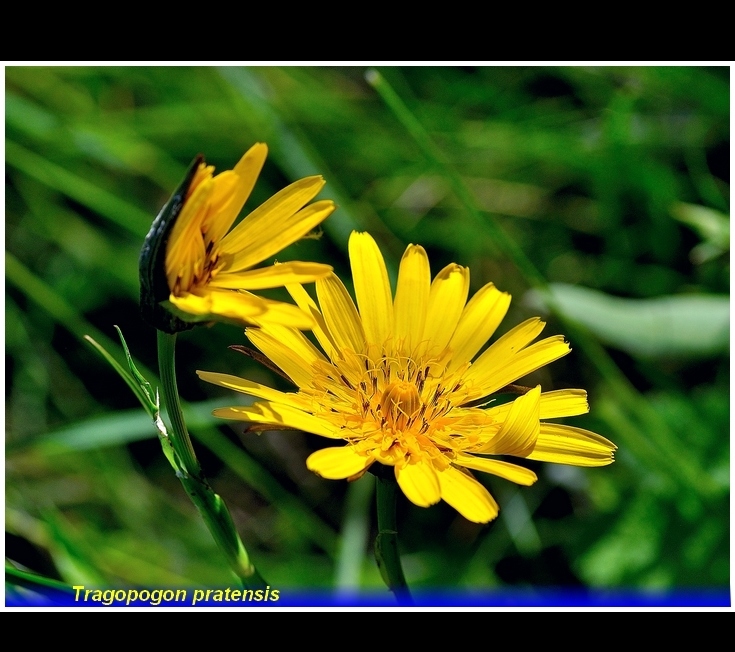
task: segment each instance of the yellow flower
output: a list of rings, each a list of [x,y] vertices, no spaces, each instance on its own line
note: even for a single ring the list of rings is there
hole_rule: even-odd
[[[267,156],[267,146],[259,142],[249,149],[234,168],[213,176],[214,167],[198,158],[181,187],[172,197],[154,223],[141,256],[141,303],[145,315],[153,296],[159,314],[158,303],[165,301],[170,312],[185,322],[202,321],[219,318],[254,325],[270,322],[301,329],[314,325],[309,316],[295,306],[255,296],[252,291],[310,282],[330,274],[331,266],[316,263],[292,262],[252,270],[257,264],[271,257],[309,232],[333,212],[335,204],[327,200],[310,203],[326,183],[321,176],[311,176],[292,183],[254,210],[231,229],[253,188]],[[182,330],[175,325],[161,330]]]
[[[537,478],[532,470],[490,456],[505,455],[580,466],[600,466],[612,463],[615,445],[593,432],[542,420],[583,414],[589,410],[585,390],[575,389],[542,392],[539,385],[508,403],[495,405],[487,398],[522,377],[567,354],[571,350],[562,336],[553,336],[532,344],[545,326],[539,318],[530,319],[506,333],[472,361],[506,315],[511,297],[488,283],[468,301],[469,269],[450,263],[431,281],[428,257],[423,247],[410,245],[403,256],[393,299],[384,261],[375,241],[366,233],[353,233],[348,244],[357,303],[357,308],[341,281],[333,274],[316,282],[318,306],[299,284],[287,287],[300,307],[311,312],[317,324],[314,333],[326,356],[299,331],[275,325],[245,331],[253,344],[288,375],[299,388],[297,393],[284,393],[238,377],[199,371],[201,379],[263,399],[248,407],[231,407],[215,410],[216,416],[278,427],[295,428],[335,440],[345,440],[347,445],[319,450],[306,459],[308,468],[327,479],[353,479],[376,462],[393,467],[398,486],[415,505],[426,507],[444,500],[472,522],[485,523],[497,516],[498,506],[488,491],[467,469],[491,473],[522,485],[531,485]]]

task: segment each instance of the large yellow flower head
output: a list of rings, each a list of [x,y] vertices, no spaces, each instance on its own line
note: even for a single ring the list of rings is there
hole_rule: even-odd
[[[256,269],[252,268],[304,236],[333,212],[335,206],[332,201],[324,200],[308,204],[326,184],[321,176],[311,176],[292,183],[269,199],[231,228],[253,189],[267,156],[267,146],[259,142],[249,149],[234,168],[213,176],[214,167],[197,158],[179,190],[175,192],[154,223],[141,256],[142,309],[159,314],[158,304],[163,301],[172,314],[173,331],[186,327],[186,323],[220,318],[244,324],[257,325],[270,322],[302,329],[314,325],[309,316],[295,306],[255,296],[251,291],[279,287],[289,284],[311,282],[330,273],[331,266],[315,263],[293,262]],[[167,320],[149,319],[158,325]]]
[[[567,354],[571,350],[561,335],[534,342],[545,325],[539,318],[530,319],[509,331],[473,360],[505,317],[511,297],[488,283],[468,301],[469,269],[450,263],[431,280],[428,256],[421,246],[409,245],[400,264],[394,299],[383,258],[374,240],[367,233],[352,233],[349,248],[357,305],[334,273],[316,282],[317,305],[300,285],[287,286],[298,305],[313,315],[317,325],[313,332],[325,353],[318,350],[300,331],[272,324],[245,331],[255,346],[287,374],[299,388],[295,393],[283,393],[238,377],[208,372],[198,372],[204,380],[263,399],[248,407],[229,407],[214,411],[216,416],[278,427],[295,428],[347,444],[320,450],[308,457],[307,467],[326,479],[353,479],[376,462],[393,468],[399,487],[415,505],[426,507],[444,500],[472,522],[485,523],[497,516],[499,506],[487,490],[467,469],[491,473],[522,485],[531,485],[538,477],[530,470],[492,456],[504,455],[582,466],[601,466],[613,462],[614,444],[593,432],[544,420],[583,414],[589,410],[585,391],[577,389],[542,392],[539,385],[508,403],[495,405],[489,397],[518,379]]]

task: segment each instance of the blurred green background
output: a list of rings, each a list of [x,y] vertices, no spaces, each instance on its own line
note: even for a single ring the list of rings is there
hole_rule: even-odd
[[[137,256],[150,223],[198,152],[219,170],[230,169],[253,142],[265,141],[271,152],[247,210],[297,178],[320,173],[329,181],[319,197],[335,199],[340,208],[324,223],[322,238],[300,241],[278,258],[329,262],[349,285],[347,239],[352,229],[369,230],[379,242],[393,274],[408,242],[426,246],[434,274],[451,261],[471,267],[472,292],[491,280],[514,299],[499,334],[536,313],[549,316],[545,335],[565,333],[574,352],[526,379],[547,389],[582,387],[590,392],[591,414],[568,421],[602,434],[620,446],[613,466],[591,469],[526,462],[540,477],[529,489],[477,472],[501,504],[501,516],[486,527],[469,523],[445,504],[422,510],[402,498],[398,506],[401,546],[408,583],[415,588],[581,587],[674,589],[729,586],[729,67],[390,67],[371,75],[361,67],[6,67],[6,563],[72,584],[119,586],[234,585],[232,574],[160,451],[154,430],[131,392],[82,337],[88,333],[122,359],[113,326],[119,325],[142,368],[155,369],[155,332],[137,316]],[[197,452],[214,487],[225,500],[258,568],[273,587],[382,588],[371,550],[376,527],[372,475],[352,484],[321,479],[306,470],[304,460],[325,440],[293,431],[243,435],[242,424],[213,420],[210,409],[246,399],[197,380],[197,368],[236,374],[287,389],[283,381],[227,346],[247,343],[241,329],[221,324],[181,334],[177,360],[179,384]],[[548,311],[533,268],[551,285],[555,310]],[[510,242],[531,262],[521,266]]]

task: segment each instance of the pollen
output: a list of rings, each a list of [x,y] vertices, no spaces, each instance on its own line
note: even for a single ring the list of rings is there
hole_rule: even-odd
[[[408,428],[414,416],[419,412],[421,405],[421,399],[416,385],[412,382],[396,381],[388,385],[383,392],[379,404],[380,415],[385,419],[386,426],[400,433]]]

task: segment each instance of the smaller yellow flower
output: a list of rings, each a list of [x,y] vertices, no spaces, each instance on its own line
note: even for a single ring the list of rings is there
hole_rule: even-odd
[[[545,421],[584,414],[589,410],[585,390],[571,389],[542,392],[538,385],[510,402],[495,404],[492,396],[507,391],[508,385],[570,352],[563,336],[552,336],[534,343],[545,323],[534,317],[513,328],[480,353],[505,316],[511,297],[488,283],[468,301],[469,269],[450,263],[431,280],[428,256],[421,246],[409,245],[401,261],[395,295],[391,291],[384,259],[374,240],[367,233],[352,233],[349,249],[357,306],[336,274],[316,281],[316,303],[299,284],[286,287],[296,302],[315,318],[314,334],[323,352],[297,330],[271,325],[246,330],[249,340],[293,381],[299,391],[282,392],[230,375],[199,371],[201,379],[262,399],[252,405],[215,409],[215,416],[261,424],[272,429],[295,428],[345,444],[318,450],[307,459],[307,467],[327,479],[354,479],[376,462],[392,468],[401,491],[415,504],[424,508],[444,500],[469,520],[484,524],[497,516],[499,507],[486,488],[471,475],[470,470],[493,474],[522,485],[534,484],[536,473],[497,456],[592,467],[611,464],[616,446],[602,436],[580,428]]]
[[[260,325],[267,322],[302,329],[313,326],[312,318],[295,306],[257,296],[250,291],[280,287],[287,284],[312,282],[329,274],[332,268],[320,263],[291,262],[255,269],[255,265],[273,256],[311,231],[335,210],[335,205],[330,199],[310,203],[326,183],[321,176],[312,176],[296,181],[277,193],[231,228],[251,193],[267,156],[267,145],[258,142],[246,152],[234,168],[213,176],[214,168],[198,158],[183,183],[161,212],[152,227],[141,255],[141,304],[144,316],[158,328],[172,332],[190,327],[189,322],[223,319],[250,325]],[[158,304],[165,302],[165,312]]]

